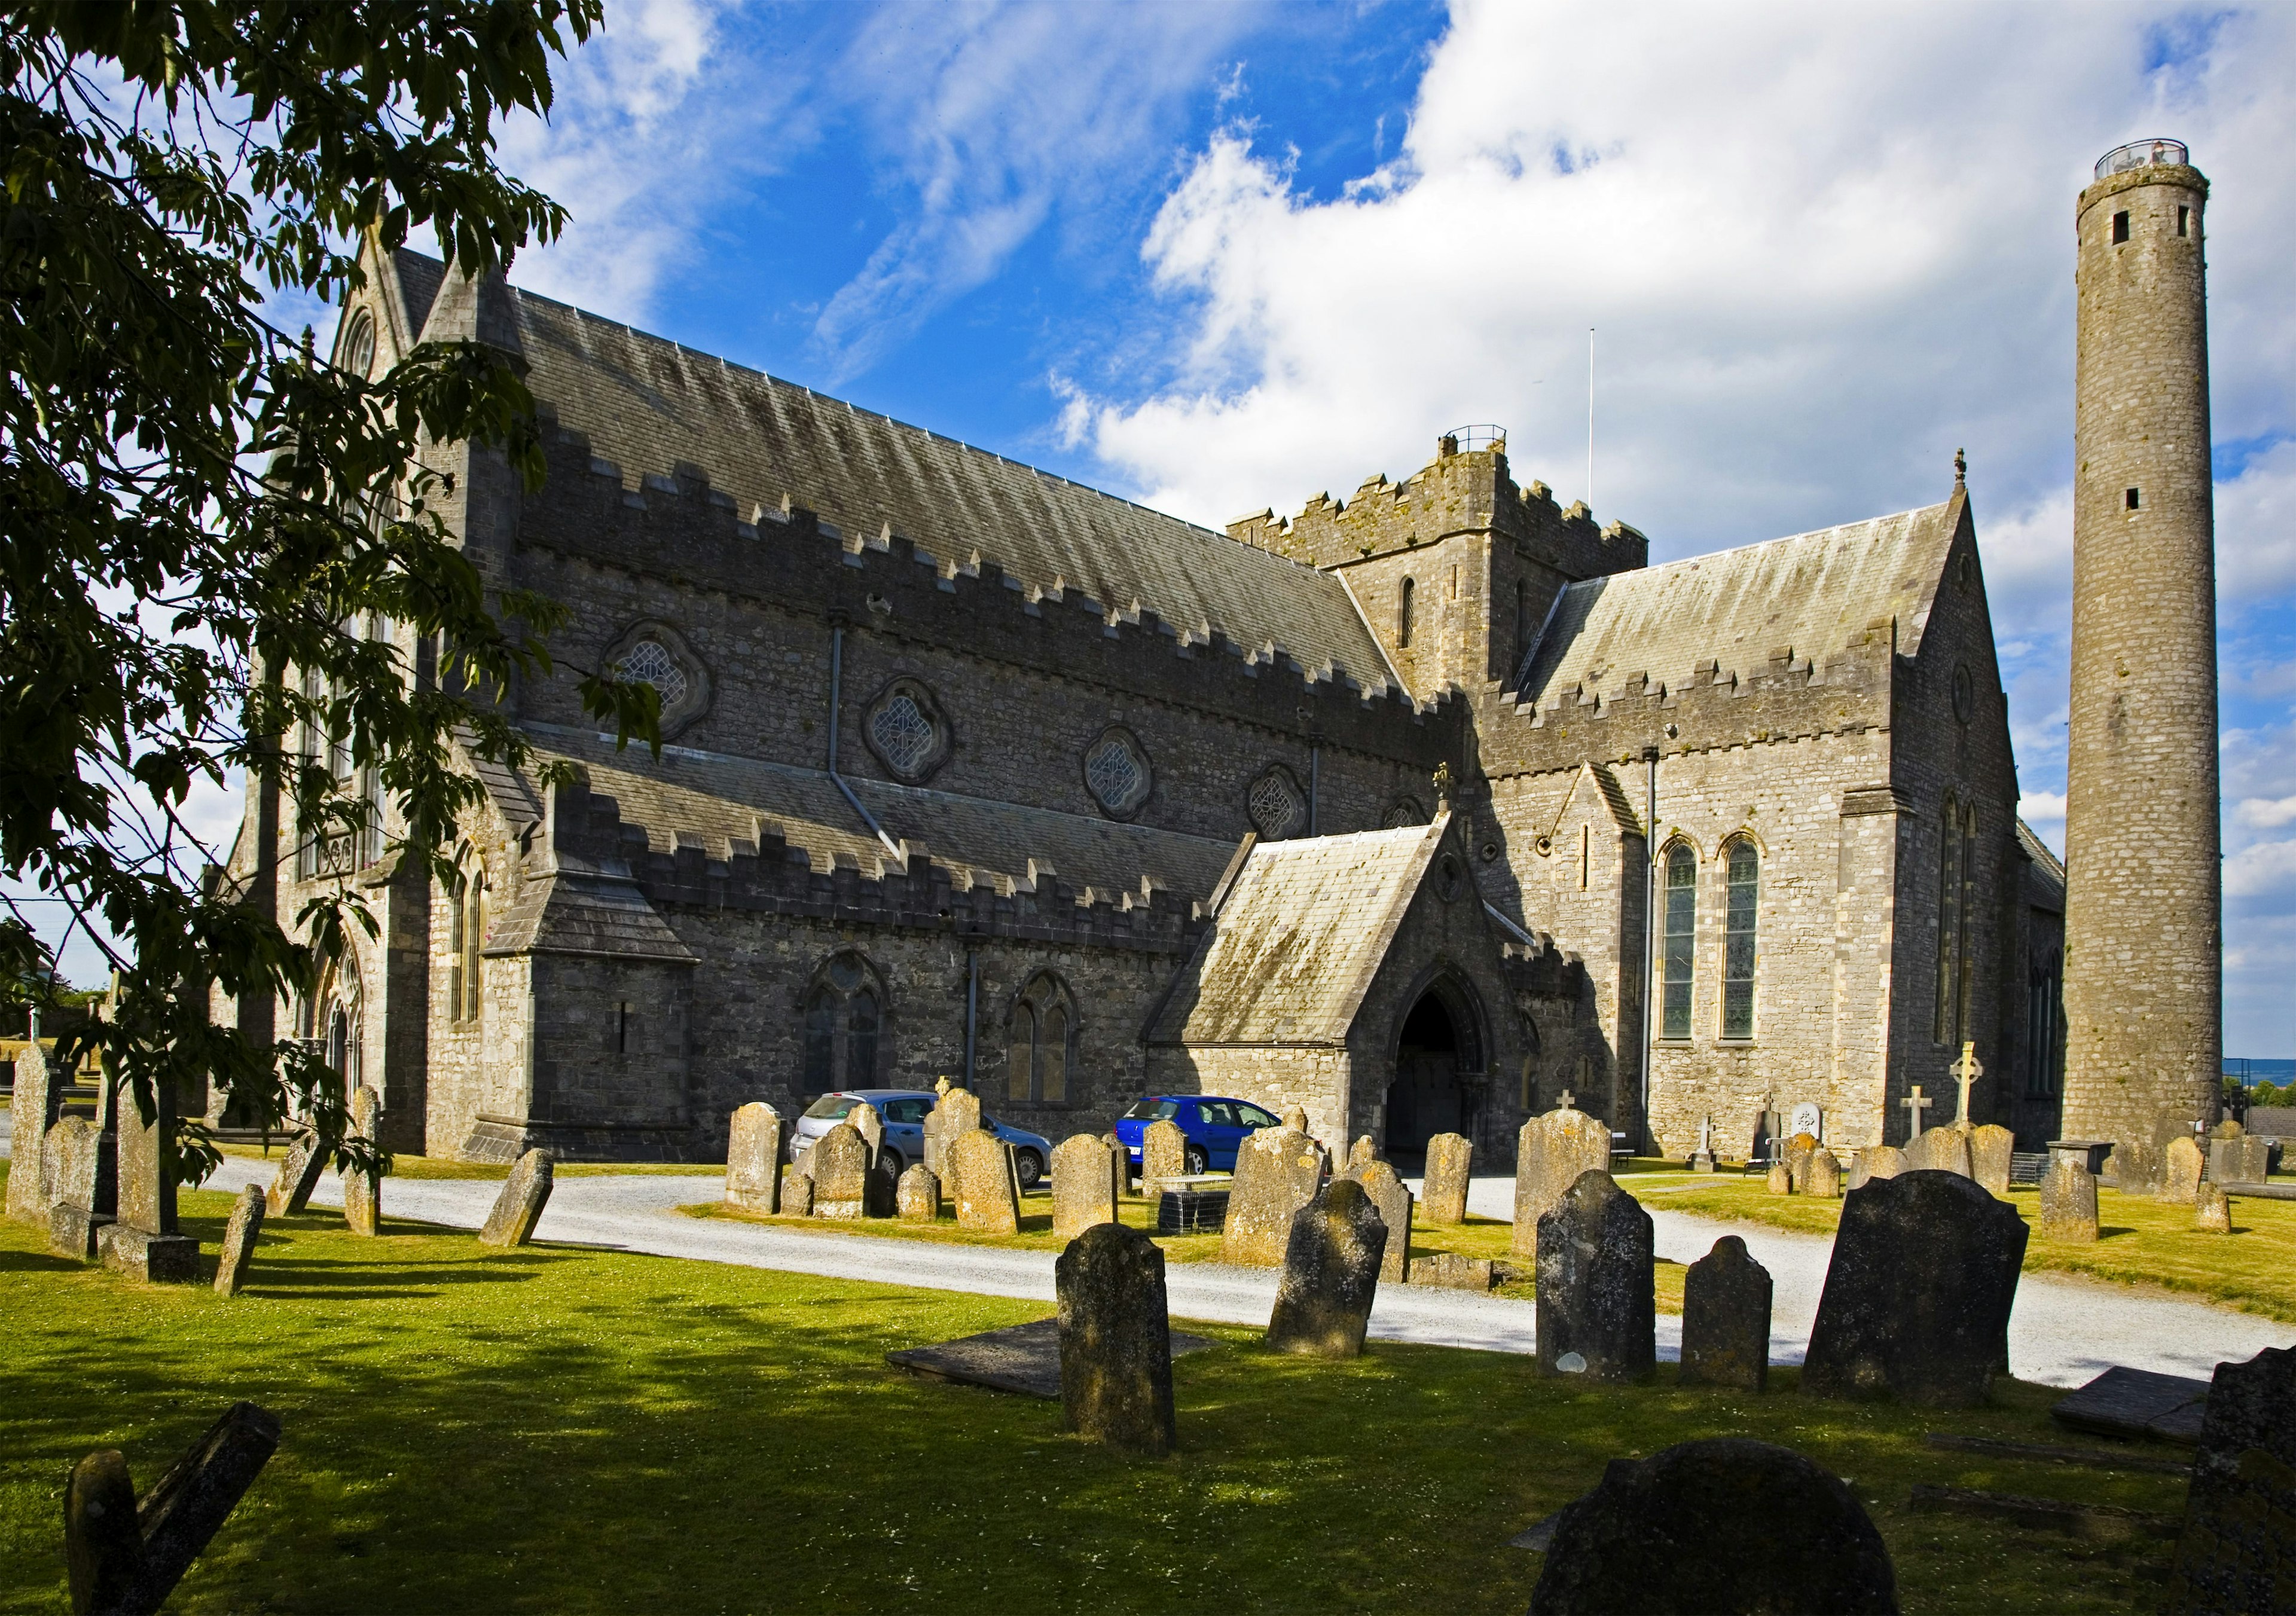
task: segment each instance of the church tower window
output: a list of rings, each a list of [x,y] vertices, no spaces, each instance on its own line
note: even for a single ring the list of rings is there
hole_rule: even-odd
[[[1415,581],[1407,576],[1401,581],[1398,618],[1398,644],[1399,649],[1408,649],[1412,643],[1414,608]]]
[[[1727,899],[1723,980],[1722,1037],[1726,1039],[1751,1039],[1753,1036],[1760,854],[1751,841],[1742,838],[1730,844],[1726,862]]]
[[[1694,975],[1696,857],[1689,847],[1678,844],[1669,852],[1664,867],[1661,1038],[1685,1041],[1691,1037]]]
[[[1073,1063],[1071,1041],[1076,1021],[1072,1003],[1064,984],[1053,973],[1042,972],[1033,979],[1014,1004],[1010,1019],[1006,1097],[1013,1103],[1066,1103],[1067,1075]]]

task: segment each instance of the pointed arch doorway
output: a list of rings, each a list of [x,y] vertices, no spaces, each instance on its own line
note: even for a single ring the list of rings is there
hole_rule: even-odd
[[[1394,1075],[1385,1107],[1385,1153],[1391,1161],[1423,1158],[1428,1139],[1442,1133],[1459,1133],[1472,1138],[1485,1077],[1480,1023],[1470,988],[1447,974],[1430,983],[1414,1000],[1398,1028]]]

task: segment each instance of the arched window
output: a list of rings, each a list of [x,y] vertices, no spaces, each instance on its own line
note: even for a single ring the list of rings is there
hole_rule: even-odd
[[[485,934],[484,870],[473,870],[467,878],[462,892],[454,898],[451,923],[453,959],[449,993],[452,1015],[457,1022],[475,1022],[480,1018],[481,950]]]
[[[1012,1103],[1066,1103],[1067,1078],[1073,1061],[1072,1038],[1077,1024],[1072,999],[1064,984],[1052,972],[1041,972],[1032,979],[1014,1002],[1009,1020],[1007,1096]]]
[[[1722,1038],[1745,1040],[1753,1038],[1758,919],[1759,855],[1752,841],[1742,838],[1730,844],[1726,863],[1727,898],[1723,983]]]
[[[1661,1038],[1685,1039],[1691,1037],[1694,972],[1694,956],[1696,857],[1689,847],[1677,844],[1668,853],[1664,865]]]
[[[881,1073],[886,1000],[884,984],[873,967],[857,952],[842,951],[832,956],[816,974],[802,1000],[801,1083],[806,1094],[876,1087]]]
[[[1407,649],[1411,645],[1414,625],[1415,583],[1413,578],[1406,577],[1400,586],[1398,623],[1398,644],[1399,649]]]
[[[361,309],[353,313],[344,332],[340,365],[341,369],[362,379],[370,376],[375,355],[376,337],[374,323],[367,311]]]
[[[2026,1095],[2037,1098],[2053,1097],[2059,1092],[2063,1031],[2061,1003],[2062,956],[2057,951],[2051,951],[2032,960],[2029,975]]]

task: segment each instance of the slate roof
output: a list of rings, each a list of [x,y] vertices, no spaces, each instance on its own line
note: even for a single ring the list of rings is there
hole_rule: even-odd
[[[745,518],[790,504],[814,511],[849,536],[900,535],[942,561],[991,561],[1027,586],[1084,596],[1111,611],[1150,610],[1192,639],[1218,632],[1250,650],[1277,649],[1318,677],[1329,672],[1375,689],[1391,685],[1383,656],[1338,578],[1193,524],[513,287],[507,293],[532,392],[565,427],[586,434],[593,455],[614,462],[631,488],[645,474],[671,474],[681,463],[696,466]],[[442,321],[456,315],[464,297],[439,299]]]
[[[1898,619],[1899,650],[1914,653],[1964,507],[1958,498],[1945,504],[1567,586],[1526,660],[1527,675],[1517,681],[1519,700],[1543,710],[1582,686],[1587,696],[1614,697],[1645,675],[1672,689],[1687,683],[1705,661],[1719,661],[1721,676],[1751,677],[1779,650],[1817,666],[1859,641],[1870,624]]]
[[[524,883],[515,900],[491,921],[482,951],[489,955],[532,953],[609,956],[621,959],[649,958],[691,964],[697,958],[673,933],[634,881],[563,863],[558,870]]]
[[[1008,892],[1049,872],[1071,890],[1092,889],[1114,899],[1161,889],[1185,901],[1208,898],[1234,850],[1233,842],[863,778],[847,782],[891,837],[927,849],[961,887],[977,879]],[[624,822],[647,826],[653,847],[669,851],[680,833],[698,838],[711,857],[726,857],[730,841],[756,840],[760,819],[808,855],[813,869],[826,871],[840,859],[872,874],[892,857],[851,811],[826,772],[666,745],[658,762],[640,745],[617,753],[611,740],[554,726],[530,737],[542,759],[564,758],[582,765],[593,792],[614,798]]]
[[[2018,845],[2033,865],[2046,894],[2054,898],[2061,907],[2066,883],[2066,874],[2064,865],[2021,816],[2014,820]]]
[[[407,331],[421,332],[445,275],[445,265],[440,261],[402,247],[393,254],[393,266],[400,291]]]
[[[1256,845],[1149,1035],[1151,1043],[1206,1045],[1341,1045],[1451,821],[1447,812],[1426,825]]]

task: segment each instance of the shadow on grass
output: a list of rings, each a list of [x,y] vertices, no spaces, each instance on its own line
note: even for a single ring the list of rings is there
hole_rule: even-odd
[[[58,1272],[84,1270],[88,1265],[68,1257],[52,1253],[8,1250],[0,1250],[0,1272]]]

